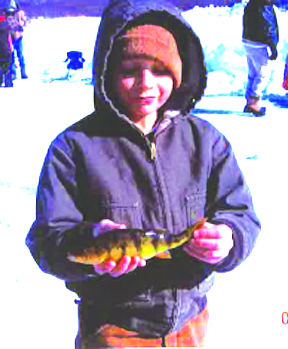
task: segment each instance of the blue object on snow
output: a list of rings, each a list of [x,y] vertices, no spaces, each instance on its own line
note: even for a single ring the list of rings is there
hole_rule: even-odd
[[[83,63],[85,62],[85,58],[84,60],[83,56],[82,52],[78,51],[70,51],[68,52],[67,53],[67,57],[65,61],[63,62],[68,62],[67,66],[68,70],[72,69],[75,70],[82,69],[83,67]]]

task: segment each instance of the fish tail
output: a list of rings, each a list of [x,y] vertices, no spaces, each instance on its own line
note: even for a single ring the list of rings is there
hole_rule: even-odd
[[[189,237],[189,239],[193,238],[193,235],[194,231],[200,229],[205,223],[206,221],[207,223],[207,218],[202,218],[201,220],[197,222],[193,225],[192,225],[188,228],[187,229],[187,233]]]
[[[183,238],[181,239],[186,241],[184,243],[188,241],[194,237],[193,234],[195,230],[199,229],[207,222],[207,218],[202,218],[202,219],[184,230],[180,235],[178,236]]]

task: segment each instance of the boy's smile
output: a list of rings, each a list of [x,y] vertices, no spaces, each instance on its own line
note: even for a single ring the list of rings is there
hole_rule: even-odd
[[[170,72],[165,67],[162,63],[151,59],[139,57],[133,57],[128,59],[124,59],[117,67],[115,75],[115,83],[114,83],[116,95],[125,109],[130,119],[135,122],[147,117],[157,118],[157,111],[164,105],[171,95],[173,88],[173,79]]]

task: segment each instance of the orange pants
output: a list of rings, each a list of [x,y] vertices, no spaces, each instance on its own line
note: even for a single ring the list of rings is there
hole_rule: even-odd
[[[206,333],[208,320],[209,316],[207,307],[205,307],[202,312],[187,322],[179,331],[170,333],[164,338],[148,338],[142,337],[139,333],[121,328],[114,325],[107,324],[100,327],[99,331],[94,335],[83,340],[83,343],[78,337],[78,345],[76,344],[77,349],[115,348],[148,347],[204,347],[204,340]]]

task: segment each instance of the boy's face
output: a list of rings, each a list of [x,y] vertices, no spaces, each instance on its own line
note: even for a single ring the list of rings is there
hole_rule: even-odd
[[[124,58],[118,65],[114,77],[114,86],[116,94],[116,98],[120,99],[121,104],[125,109],[128,114],[128,117],[133,121],[138,121],[151,115],[157,116],[157,111],[164,105],[171,95],[173,88],[173,79],[170,73],[161,62],[141,57]]]

